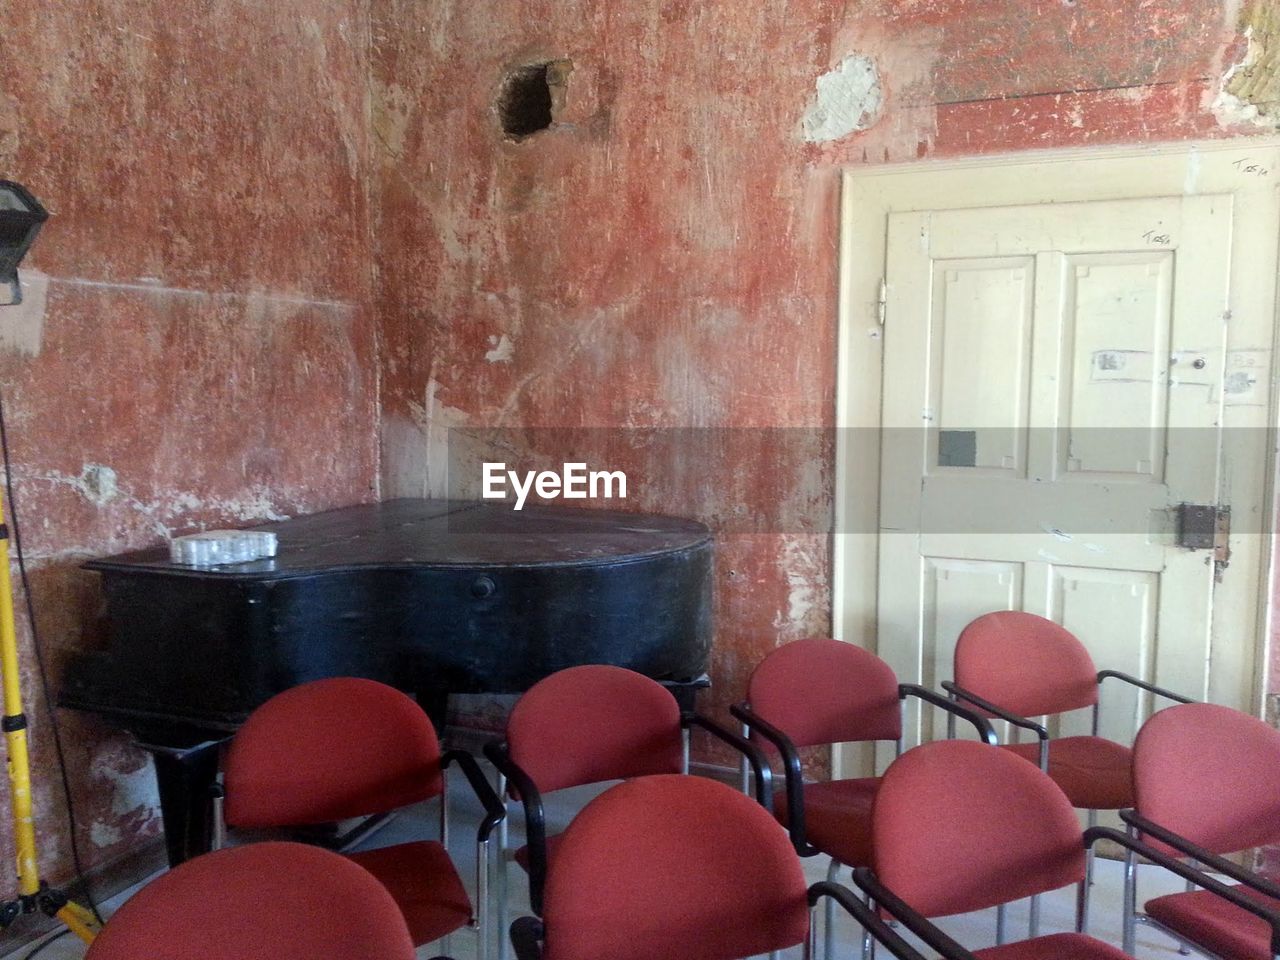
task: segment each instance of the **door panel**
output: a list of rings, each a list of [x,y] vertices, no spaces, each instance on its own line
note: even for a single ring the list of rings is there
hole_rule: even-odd
[[[1153,676],[1155,629],[1158,610],[1159,574],[1153,572],[1053,566],[1050,571],[1053,618],[1081,639],[1100,668],[1116,669],[1139,677]],[[1147,707],[1144,697],[1128,684],[1108,680],[1102,687],[1101,735],[1123,741],[1128,740]],[[1059,735],[1080,735],[1089,733],[1092,719],[1081,711],[1063,718],[1058,730]]]
[[[1117,482],[1159,482],[1163,479],[1167,383],[1162,373],[1170,342],[1173,254],[1170,250],[1138,253],[1095,254],[1065,258],[1068,281],[1064,307],[1062,368],[1061,428],[1066,434],[1056,472],[1058,477],[1091,481],[1105,477]]]
[[[1175,544],[1175,509],[1180,502],[1218,502],[1232,217],[1231,196],[1195,196],[893,213],[888,216],[884,387],[882,408],[879,651],[902,675],[932,683],[949,678],[956,635],[972,617],[996,609],[1025,609],[1062,623],[1079,636],[1102,669],[1116,668],[1203,698],[1210,688],[1210,634],[1215,568],[1205,555]],[[1152,704],[1111,681],[1104,690],[1104,733],[1128,741]],[[1090,717],[1064,718],[1062,733],[1085,732]]]

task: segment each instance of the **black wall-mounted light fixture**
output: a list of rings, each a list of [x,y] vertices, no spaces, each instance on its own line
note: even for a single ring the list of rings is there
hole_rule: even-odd
[[[22,185],[8,180],[0,180],[0,284],[8,284],[11,298],[4,305],[15,305],[21,303],[22,297],[17,271],[18,266],[34,241],[42,225],[49,215],[36,198]]]

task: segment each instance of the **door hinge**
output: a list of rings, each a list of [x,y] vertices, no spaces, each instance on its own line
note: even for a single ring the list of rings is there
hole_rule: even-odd
[[[877,304],[878,319],[879,325],[883,327],[885,323],[887,308],[887,281],[882,277],[879,287],[879,294]]]

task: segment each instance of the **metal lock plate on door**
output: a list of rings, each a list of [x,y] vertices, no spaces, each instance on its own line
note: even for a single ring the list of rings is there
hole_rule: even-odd
[[[1231,509],[1210,504],[1183,503],[1178,505],[1178,530],[1177,545],[1192,550],[1210,549],[1214,551],[1215,570],[1218,578],[1229,563],[1230,555],[1229,541]]]

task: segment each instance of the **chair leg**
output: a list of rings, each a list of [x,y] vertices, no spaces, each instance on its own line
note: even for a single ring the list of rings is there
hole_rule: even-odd
[[[817,916],[817,909],[816,904],[809,907],[809,922],[802,953],[803,960],[814,960],[813,952],[815,937],[815,928]]]
[[[212,820],[211,829],[211,850],[216,851],[222,849],[226,843],[226,825],[224,809],[225,801],[225,794],[219,773],[218,782],[215,786],[212,798],[211,813]]]
[[[875,945],[874,939],[871,935],[870,931],[864,928],[860,953],[862,960],[870,960],[874,957]],[[869,909],[874,912],[875,906],[869,894],[863,894],[863,901]],[[834,960],[833,954],[823,960]]]
[[[824,931],[823,960],[832,960],[835,955],[835,929],[836,915],[834,898],[826,897],[824,924]],[[839,861],[833,857],[830,862],[826,877],[829,882],[836,882],[841,865]]]
[[[1187,940],[1179,939],[1178,954],[1185,956],[1192,954],[1191,944]],[[1199,888],[1191,881],[1187,881],[1184,888],[1188,892],[1192,892]]]
[[[491,861],[490,840],[477,841],[476,849],[477,865],[476,887],[477,941],[477,960],[489,960],[490,954],[489,946],[491,934],[490,913],[490,897],[489,884]]]
[[[497,780],[497,791],[508,811],[508,815],[498,824],[497,873],[495,880],[496,917],[495,922],[499,960],[508,960],[510,953],[510,942],[507,932],[508,921],[509,847],[508,826],[510,818],[510,805],[507,799],[507,784],[505,776],[499,772]]]
[[[449,843],[448,778],[447,770],[441,778],[441,792],[439,798],[439,842],[448,850]]]
[[[1123,907],[1122,948],[1126,954],[1133,955],[1136,937],[1136,852],[1126,847],[1124,863]],[[1134,832],[1133,828],[1129,827],[1127,831],[1131,836]]]
[[[1095,850],[1093,846],[1090,846],[1086,853],[1086,870],[1085,877],[1088,884],[1092,887],[1095,858]],[[1097,826],[1098,818],[1098,811],[1090,809],[1087,813],[1087,825],[1089,829]]]
[[[682,773],[688,775],[690,767],[690,753],[691,731],[687,726],[681,730],[682,736]]]
[[[745,755],[742,755],[739,760],[741,788],[742,792],[749,796],[752,794],[751,771],[748,759]],[[741,732],[741,736],[746,740],[750,735],[750,729],[748,725],[742,723]]]

